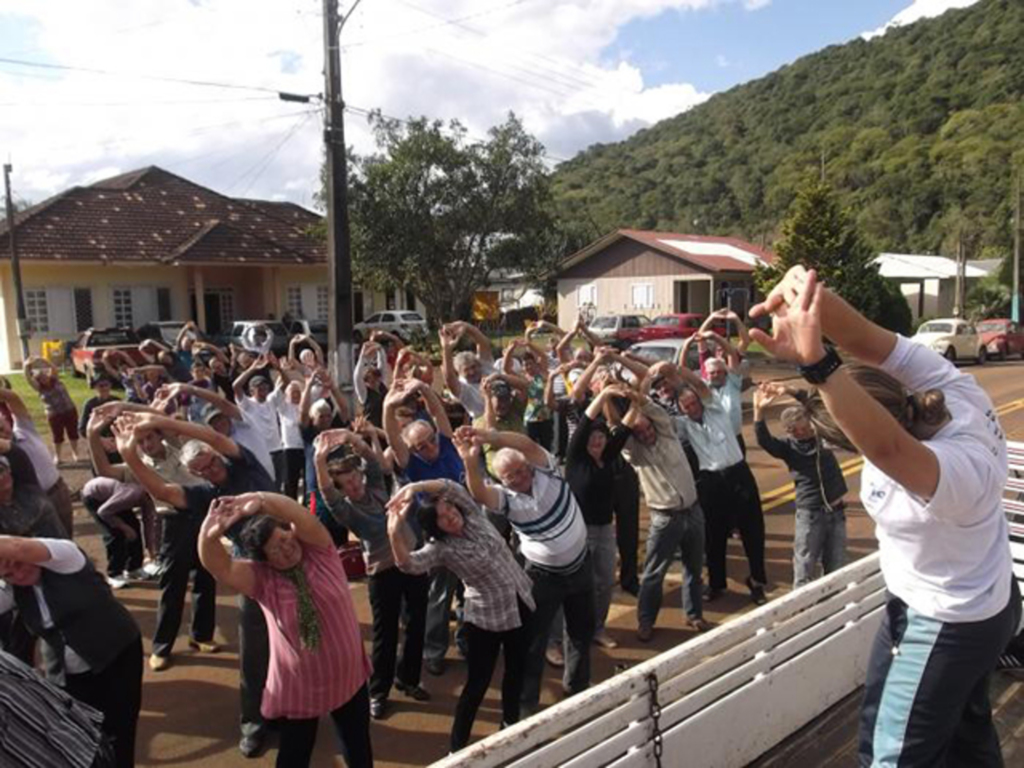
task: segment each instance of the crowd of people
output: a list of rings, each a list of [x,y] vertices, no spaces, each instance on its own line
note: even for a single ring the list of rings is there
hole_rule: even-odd
[[[738,533],[748,566],[741,579],[755,605],[767,602],[764,515],[742,435],[741,393],[750,383],[745,356],[752,337],[736,314],[722,310],[691,337],[676,360],[654,360],[601,345],[581,321],[567,331],[541,321],[497,351],[483,331],[461,320],[439,327],[440,364],[392,334],[376,331],[361,347],[354,371],[354,401],[343,394],[313,338],[297,337],[281,360],[261,347],[218,349],[189,323],[171,346],[145,341],[136,356],[98,353],[81,419],[54,366],[33,358],[24,373],[43,402],[55,453],[42,440],[22,399],[9,388],[0,389],[0,568],[4,673],[23,679],[40,659],[51,683],[24,690],[26,706],[61,700],[76,739],[52,739],[26,724],[21,754],[59,756],[66,764],[131,766],[142,693],[143,648],[138,625],[112,593],[137,579],[159,578],[160,598],[148,666],[156,674],[172,666],[188,591],[192,596],[188,644],[201,653],[216,653],[216,585],[238,592],[240,750],[248,757],[262,753],[271,723],[280,732],[277,766],[309,765],[321,716],[330,715],[349,767],[372,765],[371,720],[388,717],[393,693],[421,702],[431,699],[421,673],[443,675],[453,638],[467,670],[451,727],[450,750],[465,747],[500,655],[505,659],[500,701],[503,727],[538,710],[545,663],[561,666],[567,697],[590,687],[592,649],[617,646],[606,628],[615,585],[637,597],[636,638],[648,644],[656,631],[666,575],[677,557],[682,560],[685,627],[697,633],[710,629],[703,607],[727,591],[727,541]],[[846,561],[845,483],[833,447],[859,448],[872,461],[859,427],[825,417],[836,409],[830,394],[761,382],[753,394],[756,442],[791,471],[796,485],[795,587],[841,567]],[[85,436],[94,476],[81,490],[82,504],[103,532],[106,579],[73,542],[71,495],[57,465],[80,456],[80,432]],[[807,273],[761,308],[776,317],[776,334],[754,336],[781,357],[810,366],[819,348],[793,353],[794,320],[807,314]],[[906,429],[940,424],[936,375],[925,372],[905,380]],[[342,556],[358,540],[372,617],[372,649],[365,653]],[[794,402],[781,413],[782,437],[771,434],[766,409],[783,395]],[[650,515],[645,556],[638,559],[641,496]],[[863,353],[868,362],[881,366],[891,334]],[[877,384],[850,378],[866,398],[882,399]],[[737,343],[709,329],[723,321],[736,327]],[[1010,584],[990,598],[1005,603]],[[828,331],[846,347],[849,334]],[[686,365],[695,344],[698,366]]]

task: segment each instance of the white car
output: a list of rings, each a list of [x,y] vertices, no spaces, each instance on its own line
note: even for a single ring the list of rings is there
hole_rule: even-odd
[[[984,364],[987,357],[986,348],[974,326],[966,320],[953,318],[930,320],[921,326],[911,340],[937,352],[951,361],[964,360],[973,360],[980,364]]]
[[[355,343],[359,344],[368,339],[373,331],[380,330],[395,334],[405,341],[409,341],[414,336],[428,333],[428,326],[426,320],[418,312],[406,310],[391,310],[375,313],[362,322],[355,325],[353,331],[353,339]]]
[[[678,362],[680,352],[687,339],[677,338],[666,338],[633,344],[627,350],[644,358],[653,363],[665,361]],[[699,357],[696,343],[690,345],[687,355],[687,367],[693,370],[699,370]]]

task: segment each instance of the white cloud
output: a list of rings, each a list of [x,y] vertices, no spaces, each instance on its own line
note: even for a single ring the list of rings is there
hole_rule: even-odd
[[[910,6],[897,14],[886,24],[874,30],[865,33],[861,36],[867,40],[883,35],[890,29],[907,25],[924,18],[930,18],[938,16],[951,9],[958,8],[965,8],[973,5],[979,0],[913,0]]]
[[[754,11],[769,6],[772,0],[744,0],[744,6],[746,10]]]
[[[594,142],[619,140],[647,125],[702,103],[709,95],[684,82],[650,86],[627,55],[611,63],[601,58],[625,24],[671,11],[699,11],[725,3],[742,3],[750,11],[767,5],[769,0],[528,0],[515,6],[501,0],[417,0],[413,3],[363,2],[342,33],[344,89],[347,104],[401,117],[423,114],[447,120],[458,117],[476,137],[514,110],[557,158],[566,158]],[[19,195],[36,202],[64,188],[153,163],[229,194],[287,198],[311,206],[322,156],[320,124],[310,105],[279,102],[272,93],[202,87],[138,78],[24,68],[0,63],[0,150],[13,161]],[[299,93],[323,91],[320,2],[314,0],[51,0],[5,0],[0,25],[25,32],[17,51],[0,48],[0,56],[126,73],[259,86]],[[373,146],[364,118],[348,116],[346,140],[362,152]]]

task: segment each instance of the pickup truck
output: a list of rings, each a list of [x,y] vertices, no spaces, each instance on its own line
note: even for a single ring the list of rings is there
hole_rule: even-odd
[[[125,352],[140,365],[146,362],[138,347],[140,340],[133,330],[125,328],[112,328],[100,329],[90,328],[82,333],[71,346],[71,361],[75,376],[91,376],[95,365],[94,360],[96,353],[116,350]]]

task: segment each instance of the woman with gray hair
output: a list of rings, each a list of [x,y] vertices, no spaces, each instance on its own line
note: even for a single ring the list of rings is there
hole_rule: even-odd
[[[876,524],[881,568],[890,597],[870,656],[861,714],[860,765],[944,765],[950,763],[998,767],[1003,763],[988,696],[988,678],[1021,621],[1021,597],[1013,575],[1007,521],[1001,505],[1008,464],[1006,440],[990,398],[971,375],[962,373],[936,352],[876,325],[818,283],[816,271],[792,267],[752,315],[773,314],[773,334],[753,330],[754,339],[778,358],[799,364],[802,376],[818,388],[807,404],[817,435],[828,442],[858,450],[865,458],[861,484],[861,502]],[[824,335],[868,365],[844,366],[836,350],[824,346]]]

